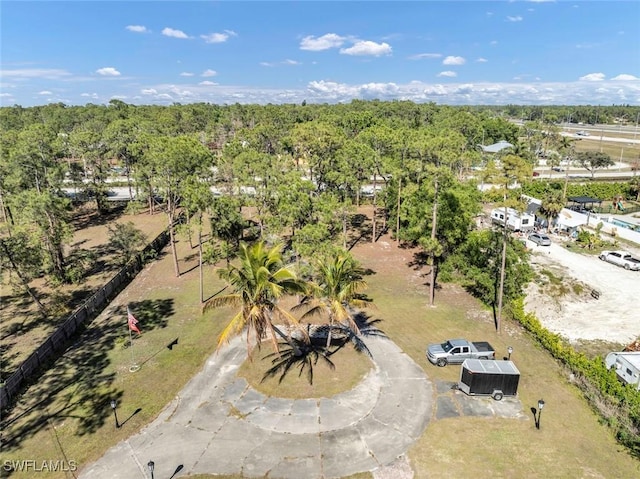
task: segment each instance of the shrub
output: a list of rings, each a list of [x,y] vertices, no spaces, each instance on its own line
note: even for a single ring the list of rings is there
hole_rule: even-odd
[[[620,382],[613,371],[607,369],[601,356],[591,360],[583,354],[577,352],[557,334],[551,332],[544,328],[534,314],[525,312],[523,299],[521,298],[512,302],[509,308],[513,318],[517,321],[547,350],[576,376],[576,382],[592,405],[606,422],[615,432],[616,437],[619,442],[629,449],[634,456],[640,457],[640,391],[635,390],[632,386]]]

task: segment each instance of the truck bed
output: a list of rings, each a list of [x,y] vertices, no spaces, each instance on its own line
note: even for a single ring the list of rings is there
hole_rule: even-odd
[[[493,352],[495,351],[493,347],[491,346],[489,342],[473,342],[474,347],[476,348],[478,352]]]

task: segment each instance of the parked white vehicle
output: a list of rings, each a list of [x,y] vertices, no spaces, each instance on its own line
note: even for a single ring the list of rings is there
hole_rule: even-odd
[[[625,268],[625,269],[629,270],[640,271],[640,260],[633,257],[630,253],[623,251],[602,251],[599,257],[600,259]]]

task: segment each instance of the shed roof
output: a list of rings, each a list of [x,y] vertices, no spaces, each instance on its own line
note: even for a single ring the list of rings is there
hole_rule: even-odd
[[[587,223],[587,217],[579,213],[563,208],[560,213],[557,219],[558,224],[571,228],[572,227],[576,227]]]
[[[487,153],[497,153],[507,148],[512,148],[514,145],[504,140],[502,140],[497,143],[490,145],[486,146],[482,145],[479,145],[482,150]]]

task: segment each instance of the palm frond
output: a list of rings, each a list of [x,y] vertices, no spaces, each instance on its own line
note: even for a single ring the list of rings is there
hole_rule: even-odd
[[[203,312],[220,307],[227,306],[238,306],[242,304],[242,297],[236,293],[215,297],[210,299],[203,304],[202,309]]]
[[[217,348],[224,344],[228,343],[231,338],[239,333],[244,327],[246,323],[242,310],[241,312],[237,313],[220,334],[218,338]]]

